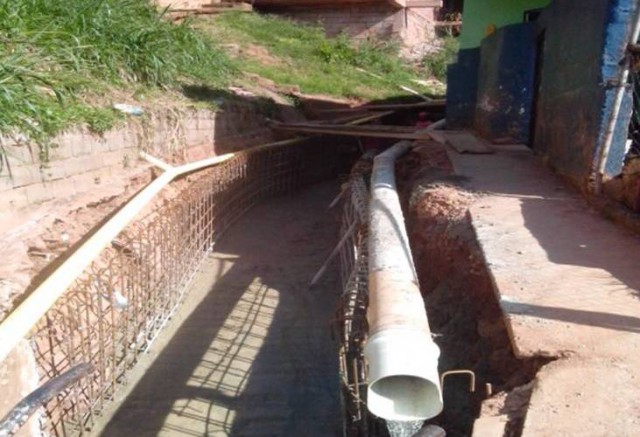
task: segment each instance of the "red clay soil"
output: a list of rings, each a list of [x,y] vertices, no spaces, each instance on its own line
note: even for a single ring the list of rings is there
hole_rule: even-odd
[[[3,261],[0,265],[0,321],[17,304],[25,291],[39,274],[46,272],[44,267],[55,265],[60,256],[72,247],[97,224],[123,203],[150,179],[150,171],[143,171],[134,175],[125,175],[120,179],[114,178],[109,184],[91,192],[71,198],[63,198],[16,213],[16,221],[21,218],[22,224],[0,231],[0,257]]]

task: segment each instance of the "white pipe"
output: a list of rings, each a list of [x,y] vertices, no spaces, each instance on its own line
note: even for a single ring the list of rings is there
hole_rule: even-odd
[[[595,190],[596,194],[601,194],[604,174],[617,123],[629,76],[631,64],[627,55],[622,69],[621,69],[613,104],[612,112],[610,116],[605,134],[604,142],[600,150],[597,163],[597,168],[595,178]],[[631,44],[635,44],[640,36],[640,5],[636,9],[636,14],[629,42]]]
[[[173,166],[167,163],[162,160],[151,155],[145,152],[140,152],[140,156],[147,161],[157,167],[165,171],[172,170]]]
[[[418,284],[395,182],[394,165],[396,158],[407,152],[411,146],[410,142],[403,140],[375,158],[371,186],[372,195],[369,222],[369,305],[367,315],[369,327],[369,335],[364,351],[368,366],[368,387],[367,406],[370,412],[383,419],[397,421],[424,420],[437,416],[443,409],[442,396],[438,372],[439,347],[432,341],[423,299]]]
[[[426,129],[428,131],[437,130],[441,130],[445,128],[446,126],[446,119],[441,119],[429,125]]]

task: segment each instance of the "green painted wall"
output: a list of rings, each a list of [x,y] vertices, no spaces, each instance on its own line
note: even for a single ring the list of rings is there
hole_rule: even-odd
[[[498,28],[511,24],[522,22],[524,10],[546,7],[552,0],[465,0],[464,4],[463,21],[462,29],[460,37],[460,48],[463,49],[478,47],[485,36],[487,28],[490,24],[494,24]]]

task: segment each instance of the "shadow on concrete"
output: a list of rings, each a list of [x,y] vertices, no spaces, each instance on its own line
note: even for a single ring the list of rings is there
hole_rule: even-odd
[[[237,223],[216,247],[215,261],[197,283],[205,286],[204,298],[185,319],[108,424],[101,432],[101,436],[151,436],[160,435],[193,436],[228,435],[328,436],[340,434],[341,426],[336,344],[330,340],[328,324],[336,304],[339,288],[336,269],[332,269],[317,289],[308,290],[308,283],[335,240],[335,224],[325,208],[338,189],[334,183],[323,183],[289,197],[274,199],[255,209]],[[161,339],[155,348],[163,346]]]
[[[477,156],[453,156],[457,169],[470,178],[470,187],[498,198],[487,205],[485,212],[478,210],[474,213],[474,225],[484,227],[480,237],[481,243],[491,249],[487,260],[503,279],[500,292],[502,296],[501,305],[506,312],[541,318],[635,333],[640,332],[640,319],[633,316],[636,307],[640,309],[640,277],[637,265],[640,254],[640,237],[627,231],[588,207],[582,197],[540,163],[526,149],[506,147],[495,155]],[[506,277],[523,280],[512,284],[503,283]],[[539,296],[538,300],[532,301],[533,296]]]
[[[529,315],[545,319],[567,321],[573,323],[599,327],[621,331],[640,333],[640,318],[610,313],[595,311],[576,310],[567,308],[509,302],[502,301],[502,307],[508,314]]]

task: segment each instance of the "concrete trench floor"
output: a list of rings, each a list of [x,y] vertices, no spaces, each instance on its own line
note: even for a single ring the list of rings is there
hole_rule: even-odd
[[[202,267],[184,304],[130,376],[130,382],[111,410],[105,413],[90,433],[95,436],[335,436],[342,434],[336,345],[329,336],[329,325],[340,289],[337,269],[334,265],[313,290],[308,290],[308,283],[335,243],[337,226],[327,206],[338,190],[336,183],[323,183],[300,191],[290,196],[270,200],[250,211],[217,244],[214,252]]]

